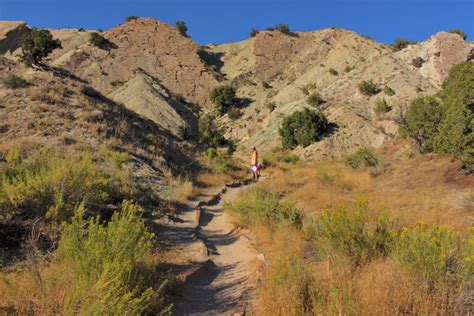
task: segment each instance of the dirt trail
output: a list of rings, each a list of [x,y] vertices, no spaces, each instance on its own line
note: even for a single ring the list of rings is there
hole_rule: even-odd
[[[257,253],[248,236],[248,231],[237,229],[232,223],[230,216],[223,209],[223,204],[234,199],[245,186],[227,187],[218,194],[210,197],[207,201],[202,201],[195,207],[191,205],[188,211],[181,214],[181,229],[178,234],[176,229],[169,228],[168,237],[176,236],[178,242],[186,242],[186,223],[191,223],[193,216],[195,222],[194,233],[192,237],[188,238],[188,245],[185,249],[189,249],[188,257],[191,262],[200,261],[199,267],[187,277],[180,290],[179,296],[174,303],[174,315],[236,315],[251,314],[250,301],[255,284],[255,275],[258,265]]]

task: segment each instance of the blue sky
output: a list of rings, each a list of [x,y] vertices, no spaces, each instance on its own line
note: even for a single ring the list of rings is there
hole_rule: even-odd
[[[295,0],[291,1],[273,0],[173,0],[31,0],[0,0],[0,20],[23,20],[35,27],[62,28],[69,27],[106,30],[122,22],[125,16],[134,15],[142,17],[151,17],[172,24],[177,20],[183,20],[187,23],[191,37],[200,44],[232,42],[246,39],[252,27],[261,29],[280,23],[287,23],[293,31],[307,31],[334,26],[345,28],[369,36],[378,41],[389,43],[400,37],[415,40],[424,40],[439,31],[459,28],[468,34],[468,40],[474,39],[474,0],[312,0]]]

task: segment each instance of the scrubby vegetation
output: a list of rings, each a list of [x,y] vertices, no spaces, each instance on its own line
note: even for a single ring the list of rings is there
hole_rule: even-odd
[[[252,38],[256,36],[260,31],[259,30],[254,28],[255,29],[252,29],[249,35],[250,38]]]
[[[378,115],[382,115],[390,111],[391,109],[387,102],[386,102],[385,98],[378,98],[375,103],[374,110],[375,114]]]
[[[392,49],[396,52],[401,50],[407,47],[416,43],[412,41],[404,39],[396,39],[394,43],[392,45]]]
[[[318,166],[301,166],[290,171],[285,167],[270,181],[261,183],[259,187],[248,190],[234,202],[226,205],[241,225],[252,228],[257,235],[258,246],[265,254],[265,266],[260,285],[258,315],[369,314],[389,315],[401,313],[412,314],[463,314],[470,308],[465,305],[469,289],[469,276],[473,269],[471,233],[442,226],[421,223],[407,224],[392,216],[386,208],[375,208],[364,198],[359,198],[352,202],[347,202],[347,193],[353,191],[361,177],[360,173],[351,175],[332,164],[328,167]],[[285,216],[277,216],[283,205],[295,205],[293,201],[304,208],[297,213],[301,224],[288,223]],[[334,195],[342,197],[329,207],[321,205],[329,193],[330,198],[327,203],[334,199]],[[325,174],[324,178],[314,175]],[[356,191],[351,196],[358,195]]]
[[[360,82],[358,86],[359,91],[363,94],[369,96],[371,96],[379,93],[380,91],[380,89],[377,84],[376,84],[371,80],[367,80],[369,81],[363,80],[365,81]]]
[[[167,283],[157,270],[159,257],[153,253],[154,235],[149,232],[141,218],[138,206],[125,200],[119,212],[114,213],[108,225],[102,225],[97,217],[86,221],[83,218],[86,211],[82,205],[76,208],[74,218],[70,224],[65,225],[58,248],[51,260],[38,256],[30,266],[8,274],[0,280],[0,301],[3,306],[7,306],[20,314],[141,314],[145,312],[157,312],[169,310],[160,292]]]
[[[107,39],[98,33],[97,32],[93,32],[90,34],[89,43],[92,45],[97,47],[102,48],[106,47],[109,42]]]
[[[33,28],[30,33],[29,33],[22,38],[21,43],[22,54],[20,55],[20,59],[26,66],[40,65],[43,59],[49,55],[54,49],[61,47],[61,42],[57,39],[53,39],[53,38],[49,30]]]
[[[185,22],[183,21],[177,21],[176,24],[176,28],[181,35],[185,37],[189,37],[188,33],[187,35],[188,28]]]
[[[318,106],[324,103],[325,103],[325,101],[319,93],[315,92],[308,96],[307,101],[308,105],[314,106]]]
[[[276,109],[277,105],[275,101],[269,101],[271,102],[267,102],[266,101],[265,106],[270,112],[272,112]]]
[[[24,79],[19,76],[12,74],[10,74],[0,79],[3,86],[7,88],[12,89],[24,88],[28,86],[28,82]]]
[[[289,26],[286,24],[277,24],[274,28],[275,30],[280,32],[286,35],[290,35],[291,33]]]
[[[383,92],[388,96],[392,96],[396,94],[395,90],[394,90],[389,86],[388,85],[384,87]]]
[[[222,115],[226,113],[236,102],[236,96],[235,98],[236,93],[235,88],[229,85],[221,85],[223,86],[218,86],[211,90],[210,97],[211,101],[215,104],[217,112]]]
[[[472,144],[474,140],[474,131],[472,128],[472,124],[474,117],[472,110],[472,101],[474,98],[473,90],[474,74],[474,64],[470,62],[465,62],[455,66],[451,69],[448,77],[443,85],[442,89],[437,96],[421,97],[414,100],[401,127],[401,134],[412,138],[419,146],[422,152],[428,152],[432,151],[449,154],[465,163],[467,169],[473,170],[474,166],[474,160],[472,152]]]
[[[333,68],[330,68],[329,71],[330,74],[336,76],[339,74],[338,71]]]
[[[139,19],[139,17],[137,16],[129,16],[125,18],[124,21],[125,23],[128,22]]]
[[[363,147],[358,150],[353,154],[346,157],[346,163],[354,169],[358,169],[367,168],[372,176],[376,176],[384,172],[388,166],[388,164],[382,155],[378,153],[372,148],[367,147]]]
[[[466,33],[459,29],[454,29],[449,32],[455,34],[456,34],[460,36],[461,36],[462,39],[465,40],[467,39],[467,37]]]
[[[211,147],[216,148],[225,145],[225,138],[221,133],[216,123],[216,120],[214,116],[210,114],[207,114],[200,118],[198,123],[199,135],[199,142],[200,146],[206,149]]]
[[[280,128],[279,129],[279,134],[282,139],[282,145],[284,149],[293,148],[299,145],[306,147],[319,140],[327,129],[329,123],[323,113],[307,109],[302,110],[304,111],[298,111],[289,116],[284,119]]]
[[[417,57],[412,60],[412,65],[417,68],[421,68],[424,62],[426,62],[422,59],[424,58],[418,57]]]

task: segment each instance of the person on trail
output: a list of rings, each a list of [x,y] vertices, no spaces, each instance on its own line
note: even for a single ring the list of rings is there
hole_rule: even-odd
[[[256,182],[259,179],[260,175],[260,171],[261,165],[258,160],[258,153],[255,147],[253,147],[251,158],[251,162],[252,166],[251,168],[253,176],[253,178]]]

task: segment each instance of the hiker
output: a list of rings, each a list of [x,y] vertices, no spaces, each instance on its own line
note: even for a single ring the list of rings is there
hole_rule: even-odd
[[[253,176],[253,180],[257,181],[259,179],[260,175],[260,170],[262,166],[259,162],[258,159],[258,153],[255,147],[253,147],[251,158],[251,162],[252,166],[251,168]]]

